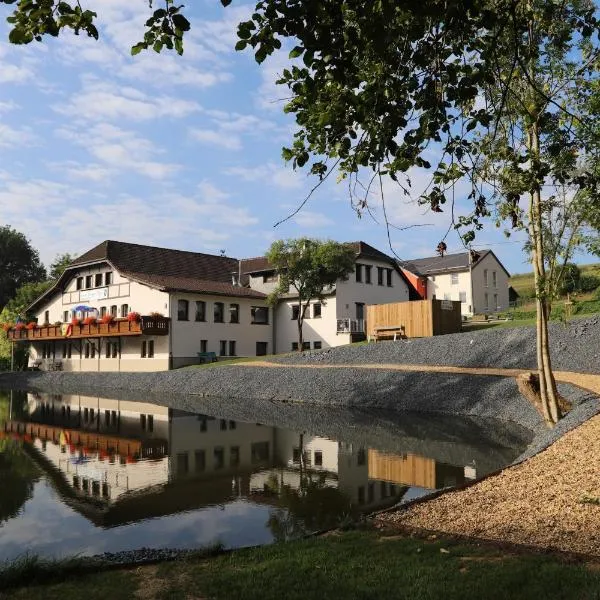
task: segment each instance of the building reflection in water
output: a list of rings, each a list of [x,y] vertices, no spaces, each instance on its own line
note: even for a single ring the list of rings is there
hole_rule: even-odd
[[[474,465],[451,465],[413,454],[390,454],[381,450],[279,428],[194,414],[152,404],[75,395],[27,394],[28,418],[7,421],[3,433],[24,439],[29,452],[51,477],[65,500],[97,525],[107,527],[209,506],[222,505],[239,498],[274,506],[271,526],[276,537],[289,537],[306,531],[334,525],[341,519],[399,502],[411,487],[411,495],[460,484],[477,476]]]

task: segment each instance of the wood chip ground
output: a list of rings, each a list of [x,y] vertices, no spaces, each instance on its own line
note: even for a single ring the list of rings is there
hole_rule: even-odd
[[[600,497],[600,414],[563,437],[543,452],[524,462],[463,490],[451,492],[425,503],[415,505],[408,509],[380,515],[376,518],[385,523],[446,533],[596,556],[600,556],[600,506],[597,502]]]

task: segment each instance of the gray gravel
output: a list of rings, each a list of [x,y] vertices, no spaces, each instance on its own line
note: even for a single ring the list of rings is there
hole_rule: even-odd
[[[344,346],[318,351],[306,352],[274,359],[278,362],[290,364],[307,363],[335,364],[388,363],[420,364],[477,367],[521,368],[532,369],[536,367],[536,348],[535,327],[516,327],[512,328],[495,328],[427,338],[380,342],[359,346]],[[589,318],[573,320],[566,324],[552,322],[549,333],[553,367],[558,370],[568,370],[600,374],[600,315]]]
[[[361,411],[372,419],[378,411],[491,419],[525,428],[534,434],[534,438],[523,458],[538,452],[561,435],[600,411],[600,400],[571,386],[561,386],[562,393],[574,401],[576,407],[558,427],[548,432],[538,413],[518,392],[516,384],[512,378],[339,368],[334,365],[380,363],[398,363],[531,368],[535,366],[535,331],[531,328],[513,328],[448,335],[431,338],[343,347],[277,358],[279,363],[332,364],[332,369],[311,369],[226,366],[152,373],[30,373],[0,374],[0,389],[24,389],[57,393],[75,393],[115,398],[148,400],[186,410],[250,421],[258,421],[279,426],[316,432],[335,429],[332,410]],[[554,365],[557,369],[600,372],[600,316],[552,326],[551,335]],[[347,425],[348,417],[339,421]]]

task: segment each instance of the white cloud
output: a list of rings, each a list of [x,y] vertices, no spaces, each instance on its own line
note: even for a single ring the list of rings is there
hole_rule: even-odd
[[[11,127],[3,123],[0,123],[0,146],[6,147],[23,146],[30,146],[39,142],[39,138],[31,132],[30,128],[21,128],[19,129]]]
[[[226,134],[217,130],[195,128],[190,131],[191,138],[202,143],[221,147],[230,150],[242,150],[242,142],[240,137],[234,134]]]
[[[297,215],[293,217],[293,221],[299,226],[305,228],[320,228],[334,225],[334,221],[321,213],[303,210],[301,210]]]
[[[120,171],[137,173],[153,179],[165,179],[180,169],[180,165],[151,159],[158,154],[162,154],[162,150],[149,139],[143,138],[134,133],[106,123],[99,123],[85,132],[75,129],[64,128],[57,130],[56,134],[85,148],[91,155],[113,171]],[[88,175],[92,174],[98,171],[89,171]]]
[[[54,110],[60,114],[68,116],[73,119],[83,119],[87,121],[96,122],[100,120],[129,120],[134,121],[157,120],[163,118],[183,118],[201,110],[200,105],[195,102],[171,96],[159,96],[149,95],[131,87],[120,87],[112,83],[102,82],[88,78],[84,80],[82,89],[71,96],[67,102],[55,105]]]
[[[272,185],[278,188],[290,190],[301,188],[303,184],[302,179],[302,173],[295,171],[290,167],[282,167],[270,162],[265,165],[254,167],[243,167],[239,166],[226,168],[222,173],[248,182],[259,182]]]

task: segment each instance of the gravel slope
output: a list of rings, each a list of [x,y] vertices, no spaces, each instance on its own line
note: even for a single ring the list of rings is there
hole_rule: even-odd
[[[536,346],[535,329],[531,327],[499,328],[439,336],[432,338],[422,338],[397,341],[387,341],[359,346],[345,346],[276,358],[273,362],[290,363],[307,363],[316,362],[324,364],[373,363],[395,363],[482,367],[517,368],[533,369],[536,365]],[[576,371],[590,373],[600,373],[600,315],[589,318],[573,320],[566,324],[552,323],[550,327],[550,339],[553,367],[558,370]]]

